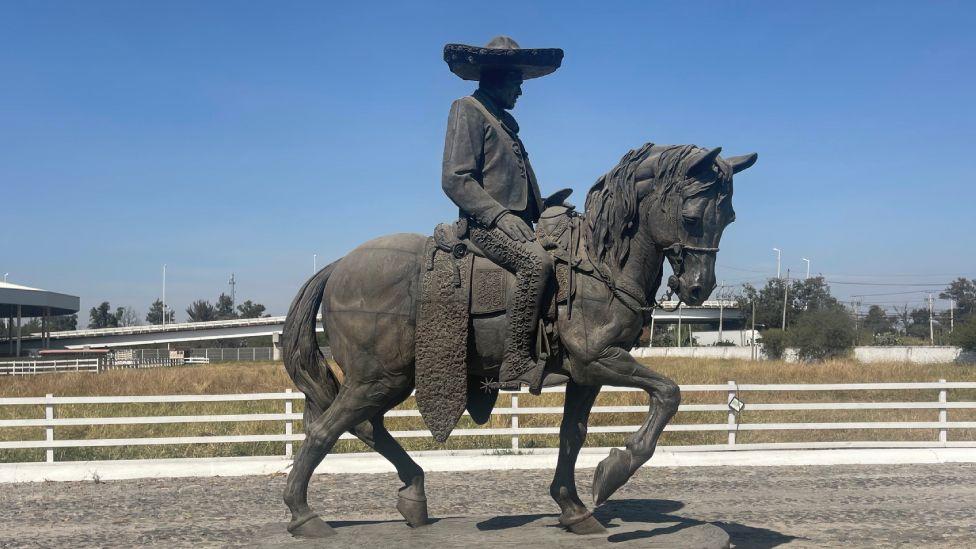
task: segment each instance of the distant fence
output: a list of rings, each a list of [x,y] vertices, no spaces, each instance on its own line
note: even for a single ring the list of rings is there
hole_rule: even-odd
[[[959,347],[941,346],[860,346],[854,348],[853,355],[854,359],[863,363],[892,362],[905,362],[919,364],[959,363],[976,363],[976,353],[965,351]],[[761,344],[755,347],[729,346],[650,347],[641,347],[633,349],[631,353],[634,357],[649,358],[673,358],[678,357],[689,358],[750,360],[766,360]],[[797,362],[797,355],[793,349],[785,349],[784,358],[787,362]]]
[[[753,384],[681,385],[682,393],[706,392],[717,393],[716,404],[681,404],[680,412],[727,412],[726,421],[719,423],[681,423],[667,425],[666,431],[709,431],[727,433],[727,443],[664,447],[673,450],[798,449],[821,448],[976,447],[975,441],[950,441],[950,432],[955,429],[976,429],[976,421],[948,421],[949,410],[976,410],[976,401],[948,401],[949,390],[976,389],[976,382],[940,382],[906,383],[806,384]],[[0,406],[42,406],[44,417],[21,417],[0,420],[0,428],[44,428],[44,438],[40,440],[0,440],[0,450],[21,449],[45,449],[47,462],[54,462],[54,449],[61,448],[240,443],[245,442],[284,442],[284,455],[292,456],[294,443],[304,439],[304,435],[294,432],[294,422],[302,420],[303,414],[294,411],[293,403],[304,399],[304,394],[287,391],[280,393],[193,395],[57,397],[0,398]],[[746,404],[740,410],[758,411],[837,410],[938,410],[938,421],[889,421],[773,422],[741,423],[734,404],[741,404],[743,392],[913,391],[903,401],[847,402],[795,402]],[[56,439],[55,429],[68,426],[187,424],[189,423],[281,422],[281,434],[215,435],[127,438]],[[112,408],[101,408],[102,417],[57,417],[59,409],[77,410],[77,405],[116,405],[158,403],[232,402],[278,401],[282,403],[280,413],[258,413],[206,415],[111,417]],[[799,431],[845,430],[937,430],[937,436],[932,440],[880,441],[736,443],[737,434],[749,431]],[[510,417],[510,427],[460,428],[452,432],[453,438],[490,435],[511,437],[511,450],[519,450],[521,435],[558,435],[559,427],[524,427],[519,425],[519,417],[562,413],[563,407],[519,407],[519,393],[514,393],[509,407],[497,407],[492,414]],[[593,406],[592,414],[625,413],[647,413],[647,405]],[[602,425],[596,420],[588,433],[632,433],[639,425]],[[426,429],[393,431],[392,436],[401,439],[431,436]],[[387,417],[420,417],[417,409],[396,409],[387,413]],[[918,391],[929,391],[934,400],[925,401],[913,400]],[[603,392],[642,392],[631,388],[604,387]],[[565,387],[553,387],[543,392],[564,392]],[[353,435],[343,434],[341,438],[348,439]]]
[[[93,358],[91,359],[40,360],[8,361],[0,362],[0,375],[31,375],[49,373],[72,372],[99,372],[99,359]]]

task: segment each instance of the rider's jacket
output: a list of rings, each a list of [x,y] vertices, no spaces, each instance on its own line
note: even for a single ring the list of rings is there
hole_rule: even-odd
[[[518,137],[518,124],[510,114],[497,107],[488,96],[479,90],[472,95],[457,100],[452,104],[448,123],[442,169],[442,186],[445,192],[459,208],[462,216],[471,217],[485,226],[491,226],[498,217],[509,211],[530,222],[537,222],[543,203],[536,179],[521,141]]]

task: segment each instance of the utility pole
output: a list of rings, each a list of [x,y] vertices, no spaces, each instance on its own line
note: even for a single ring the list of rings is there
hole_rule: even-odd
[[[167,315],[166,298],[166,282],[167,266],[168,265],[164,264],[162,274],[162,325],[166,324]]]
[[[9,275],[9,273],[4,273],[3,278],[3,282],[6,283]]]
[[[771,249],[777,253],[777,272],[776,277],[777,279],[781,278],[781,250],[775,247]]]
[[[805,263],[806,261],[806,273],[805,280],[810,278],[810,260],[806,258],[801,258]]]
[[[852,308],[854,313],[855,333],[855,345],[859,344],[859,331],[858,325],[860,300],[852,300]]]
[[[724,316],[724,301],[726,297],[726,287],[723,281],[718,288],[719,312],[720,312],[719,319],[719,330],[718,339],[719,343],[724,342],[724,322],[723,324]]]
[[[755,317],[756,319],[755,301],[752,301],[752,322],[751,345],[751,356],[752,360],[757,360],[756,345],[756,334]]]
[[[236,304],[236,285],[235,276],[232,272],[229,282],[231,293],[231,299],[232,305]]]
[[[677,343],[678,347],[682,347],[682,340],[681,342],[682,336],[681,332],[682,322],[682,304],[679,300],[678,311],[677,338]]]
[[[930,338],[930,343],[934,346],[934,329],[933,306],[933,295],[930,293],[928,297],[929,305],[929,316]]]
[[[950,299],[950,333],[952,333],[954,329],[954,299]]]
[[[652,309],[651,312],[650,333],[649,342],[649,347],[653,347],[653,342],[655,322],[655,310],[657,309]]]
[[[313,254],[313,273],[314,275],[317,271],[317,254]]]
[[[790,274],[789,269],[788,270],[786,279],[784,283],[784,298],[782,318],[782,327],[781,329],[785,331],[786,325],[787,303],[788,301],[788,294]]]

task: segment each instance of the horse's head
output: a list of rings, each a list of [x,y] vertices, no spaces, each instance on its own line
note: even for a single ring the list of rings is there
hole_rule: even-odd
[[[667,257],[674,273],[668,281],[668,285],[687,305],[701,305],[708,297],[716,286],[715,261],[724,228],[733,221],[735,216],[731,201],[733,192],[733,175],[753,165],[757,159],[756,153],[728,158],[720,158],[721,147],[709,150],[694,146],[652,146],[638,166],[634,175],[639,204],[640,224],[656,245]]]

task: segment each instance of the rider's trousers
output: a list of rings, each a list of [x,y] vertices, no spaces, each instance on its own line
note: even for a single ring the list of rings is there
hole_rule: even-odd
[[[512,239],[497,227],[487,228],[475,222],[469,224],[469,237],[484,253],[486,257],[502,267],[514,273],[516,277],[516,287],[510,298],[508,315],[509,321],[509,330],[504,359],[501,370],[499,380],[503,382],[526,377],[537,363],[532,357],[540,313],[548,286],[553,278],[554,265],[550,254],[536,241],[522,243]]]

